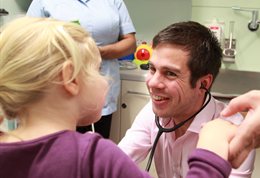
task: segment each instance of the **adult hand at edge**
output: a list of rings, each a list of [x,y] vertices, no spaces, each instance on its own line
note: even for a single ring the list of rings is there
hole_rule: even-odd
[[[4,120],[4,116],[2,115],[0,115],[0,125]]]
[[[232,165],[235,168],[239,167],[246,158],[252,149],[260,147],[260,91],[254,90],[240,96],[231,100],[227,107],[221,113],[222,116],[226,117],[239,112],[247,110],[248,112],[244,120],[239,127],[233,139],[231,140],[229,150],[229,161]]]

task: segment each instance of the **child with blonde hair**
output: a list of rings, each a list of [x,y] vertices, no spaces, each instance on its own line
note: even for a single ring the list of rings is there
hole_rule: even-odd
[[[107,81],[99,72],[101,58],[98,49],[90,35],[77,24],[59,21],[48,18],[38,18],[22,17],[8,24],[1,32],[0,55],[0,103],[5,117],[9,119],[18,119],[19,125],[17,129],[7,132],[0,132],[0,177],[7,178],[20,178],[24,177],[31,178],[75,178],[128,177],[150,177],[147,173],[141,172],[135,164],[111,141],[103,139],[100,135],[93,133],[80,134],[75,131],[77,125],[88,125],[100,119],[103,105],[108,87]]]

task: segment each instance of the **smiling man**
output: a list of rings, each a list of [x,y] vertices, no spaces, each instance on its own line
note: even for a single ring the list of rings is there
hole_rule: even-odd
[[[137,163],[143,161],[148,155],[149,151],[153,148],[154,142],[157,142],[154,154],[154,161],[157,173],[159,178],[180,178],[185,177],[189,168],[187,162],[189,154],[195,149],[198,139],[198,134],[203,123],[210,121],[220,116],[220,112],[225,108],[225,104],[217,100],[210,96],[209,91],[221,67],[222,51],[216,38],[209,29],[196,22],[181,22],[170,25],[158,33],[153,39],[153,53],[149,63],[149,71],[146,80],[146,84],[152,100],[140,111],[133,124],[119,144],[119,147]],[[231,177],[241,178],[250,177],[253,169],[255,152],[252,152],[241,167],[231,172]],[[234,115],[226,119],[240,125],[242,119],[242,115]],[[166,132],[159,131],[155,119],[164,128],[175,130],[176,131]]]

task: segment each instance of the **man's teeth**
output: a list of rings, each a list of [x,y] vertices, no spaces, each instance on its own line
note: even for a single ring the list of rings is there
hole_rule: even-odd
[[[153,99],[156,100],[164,100],[165,98],[166,97],[157,96],[153,95]]]

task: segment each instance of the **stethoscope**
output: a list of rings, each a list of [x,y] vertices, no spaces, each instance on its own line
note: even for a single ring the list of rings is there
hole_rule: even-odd
[[[159,116],[155,115],[155,122],[158,128],[159,129],[153,144],[149,157],[145,171],[149,172],[152,161],[157,144],[159,139],[162,134],[162,133],[166,132],[164,133],[172,132],[176,130],[182,126],[187,122],[193,118],[199,113],[207,106],[211,99],[211,94],[208,90],[208,89],[203,86],[200,87],[205,90],[206,90],[206,92],[204,100],[208,97],[207,101],[204,104],[198,111],[188,118],[180,123],[171,128],[163,128],[160,124],[159,120]]]

